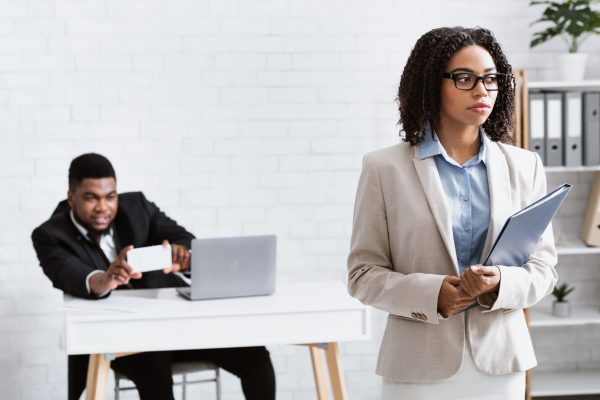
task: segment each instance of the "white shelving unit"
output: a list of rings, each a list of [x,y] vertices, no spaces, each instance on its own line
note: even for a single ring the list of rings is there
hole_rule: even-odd
[[[533,377],[532,388],[532,396],[560,396],[583,395],[591,395],[600,393],[600,370],[587,370],[583,371],[571,371],[543,372],[535,373]]]
[[[532,309],[530,315],[530,327],[548,327],[571,326],[589,325],[600,324],[600,307],[573,307],[570,317],[562,318],[553,316],[550,309]]]
[[[596,90],[600,89],[600,80],[585,80],[583,81],[530,81],[527,86],[530,91],[557,91],[580,90]]]
[[[555,239],[557,239],[557,250],[559,257],[562,255],[575,255],[596,254],[600,254],[600,247],[591,247],[584,244],[579,237],[567,234]]]
[[[556,396],[593,395],[600,394],[600,370],[595,370],[541,371],[533,369],[531,393],[532,397],[541,396],[551,397]],[[560,318],[553,316],[550,309],[533,307],[530,311],[530,327],[535,330],[553,327],[572,327],[578,329],[587,326],[600,324],[600,306],[596,307],[573,307],[570,317],[566,318]],[[570,82],[560,81],[532,81],[527,84],[529,92],[555,91],[600,91],[600,80]],[[600,248],[586,246],[578,236],[565,235],[558,238],[557,249],[560,261],[560,256],[600,255]],[[576,167],[547,167],[546,172],[550,174],[554,173],[571,172],[600,173],[600,166],[578,166]],[[570,351],[567,347],[564,351]]]
[[[581,172],[600,171],[600,166],[572,166],[570,167],[547,167],[545,168],[546,172]]]

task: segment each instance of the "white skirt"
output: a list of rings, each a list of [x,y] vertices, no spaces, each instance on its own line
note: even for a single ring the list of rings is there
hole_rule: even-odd
[[[405,383],[383,378],[382,393],[382,400],[430,400],[434,399],[455,400],[508,400],[523,399],[525,395],[525,372],[520,372],[494,376],[484,374],[477,369],[471,355],[467,349],[461,366],[456,375],[447,380],[430,383]]]

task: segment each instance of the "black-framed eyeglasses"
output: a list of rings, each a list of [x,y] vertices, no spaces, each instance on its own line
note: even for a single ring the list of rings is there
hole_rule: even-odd
[[[453,80],[456,88],[465,91],[470,91],[477,85],[479,81],[482,81],[486,90],[491,91],[496,91],[499,89],[500,83],[504,80],[512,78],[512,76],[508,74],[498,73],[494,73],[481,76],[469,72],[447,73],[442,73],[442,77]]]

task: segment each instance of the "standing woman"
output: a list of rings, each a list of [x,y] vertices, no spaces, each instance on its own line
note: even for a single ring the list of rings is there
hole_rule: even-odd
[[[523,398],[525,389],[524,371],[537,365],[522,309],[533,305],[550,293],[558,277],[554,268],[557,262],[551,227],[546,230],[529,259],[521,266],[479,266],[510,215],[546,194],[546,178],[540,158],[534,153],[510,145],[513,128],[514,88],[511,67],[492,33],[484,28],[436,28],[422,36],[412,50],[402,75],[398,94],[404,142],[366,155],[357,191],[351,249],[348,260],[349,292],[363,302],[388,312],[387,324],[381,346],[376,372],[383,377],[383,399],[444,399],[511,400]]]

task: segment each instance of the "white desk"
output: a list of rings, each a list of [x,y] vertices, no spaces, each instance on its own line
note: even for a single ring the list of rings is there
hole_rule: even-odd
[[[327,399],[324,355],[327,361],[334,399],[339,400],[347,398],[339,357],[338,341],[370,340],[370,313],[368,308],[349,296],[344,285],[338,282],[313,282],[309,283],[278,283],[276,294],[265,296],[190,302],[183,299],[172,289],[160,289],[116,291],[106,300],[89,301],[65,296],[66,349],[68,354],[91,354],[87,386],[87,399],[103,399],[111,359],[137,352],[150,351],[237,347],[283,344],[305,344],[309,346],[319,400]]]

